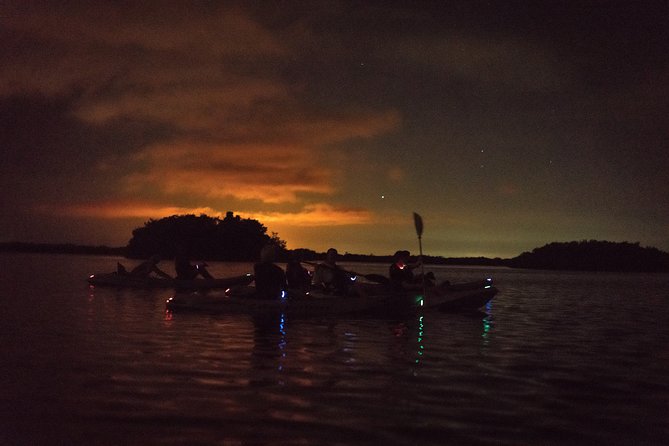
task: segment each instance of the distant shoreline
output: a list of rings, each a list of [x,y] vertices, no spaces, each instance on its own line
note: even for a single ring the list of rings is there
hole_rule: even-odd
[[[113,255],[126,257],[127,247],[111,247],[103,245],[99,246],[80,245],[69,243],[40,243],[18,242],[5,242],[0,244],[0,252],[44,253],[61,254]],[[508,259],[492,259],[483,257],[461,258],[448,258],[424,255],[423,259],[426,264],[440,265],[485,266],[507,266]],[[340,255],[340,261],[347,262],[388,263],[393,262],[393,257],[389,255],[381,256],[344,253]],[[303,255],[303,260],[323,260],[326,253],[318,253],[309,250],[297,249],[289,251],[298,251],[302,253],[309,251],[312,255]]]
[[[448,258],[437,256],[423,255],[423,263],[429,265],[510,267],[511,268],[558,271],[625,272],[637,272],[664,273],[669,272],[669,254],[654,248],[643,248],[638,245],[625,242],[620,243],[593,241],[552,243],[510,259],[478,257],[458,257]],[[53,244],[47,243],[5,242],[0,244],[0,253],[7,252],[65,254],[122,256],[127,257],[127,247],[92,246],[67,243]],[[343,262],[378,263],[390,264],[394,261],[391,255],[380,256],[344,253],[338,259]],[[306,249],[285,250],[286,257],[277,260],[284,263],[291,254],[299,254],[302,261],[319,261],[325,259],[325,254]]]
[[[126,251],[125,247],[92,246],[67,243],[60,244],[40,243],[16,242],[5,242],[0,244],[0,252],[44,253],[65,254],[78,254],[101,255],[116,255],[125,256]]]

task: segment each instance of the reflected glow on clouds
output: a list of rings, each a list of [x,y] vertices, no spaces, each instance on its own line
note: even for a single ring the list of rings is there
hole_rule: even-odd
[[[147,1],[118,5],[113,2],[28,2],[9,0],[0,3],[0,117],[0,148],[0,189],[6,191],[0,205],[21,214],[0,216],[3,237],[28,241],[97,240],[99,228],[87,234],[85,225],[47,225],[62,216],[117,224],[109,238],[125,244],[131,219],[146,219],[188,213],[222,216],[229,210],[290,234],[289,246],[321,249],[350,243],[347,249],[389,253],[412,237],[411,211],[422,213],[438,255],[490,250],[489,255],[511,256],[551,241],[598,239],[637,241],[669,250],[667,214],[667,168],[667,48],[657,10],[610,4],[603,8],[577,4],[508,7],[502,3],[430,2],[414,5],[313,1],[303,8],[286,8],[284,3]]]

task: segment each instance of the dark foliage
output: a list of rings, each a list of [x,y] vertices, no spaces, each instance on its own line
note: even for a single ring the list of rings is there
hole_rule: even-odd
[[[177,253],[199,259],[229,261],[254,261],[258,259],[259,252],[264,245],[273,242],[281,249],[285,248],[285,243],[275,234],[267,235],[267,228],[255,219],[243,219],[229,211],[223,220],[205,215],[176,215],[156,220],[149,220],[143,227],[135,229],[127,247],[127,256],[133,258],[145,258],[155,254],[165,258],[173,258]]]
[[[512,267],[525,268],[561,270],[603,271],[632,272],[654,272],[669,271],[669,254],[655,248],[639,246],[639,243],[630,243],[626,242],[618,243],[592,240],[588,241],[561,243],[552,243],[522,254],[508,261],[507,265]]]

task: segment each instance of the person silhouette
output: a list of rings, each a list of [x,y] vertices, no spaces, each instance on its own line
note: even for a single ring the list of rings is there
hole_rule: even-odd
[[[264,299],[278,299],[282,297],[287,287],[286,276],[283,269],[273,263],[276,257],[276,250],[275,246],[270,244],[263,247],[260,254],[260,261],[254,265],[254,269],[256,292],[257,297]]]

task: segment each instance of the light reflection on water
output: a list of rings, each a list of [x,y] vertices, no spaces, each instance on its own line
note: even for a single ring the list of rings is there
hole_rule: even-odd
[[[501,292],[481,314],[467,316],[423,311],[401,319],[294,319],[288,314],[264,318],[242,316],[165,313],[164,301],[173,293],[168,290],[89,289],[84,280],[90,272],[103,272],[115,264],[115,258],[64,256],[0,255],[2,362],[0,444],[395,444],[665,444],[669,390],[665,381],[669,360],[666,299],[669,276],[553,273],[477,268],[438,268],[437,276],[454,282],[492,276]],[[209,269],[220,276],[247,272],[251,265],[212,264]],[[362,273],[384,273],[385,266],[354,267]]]

